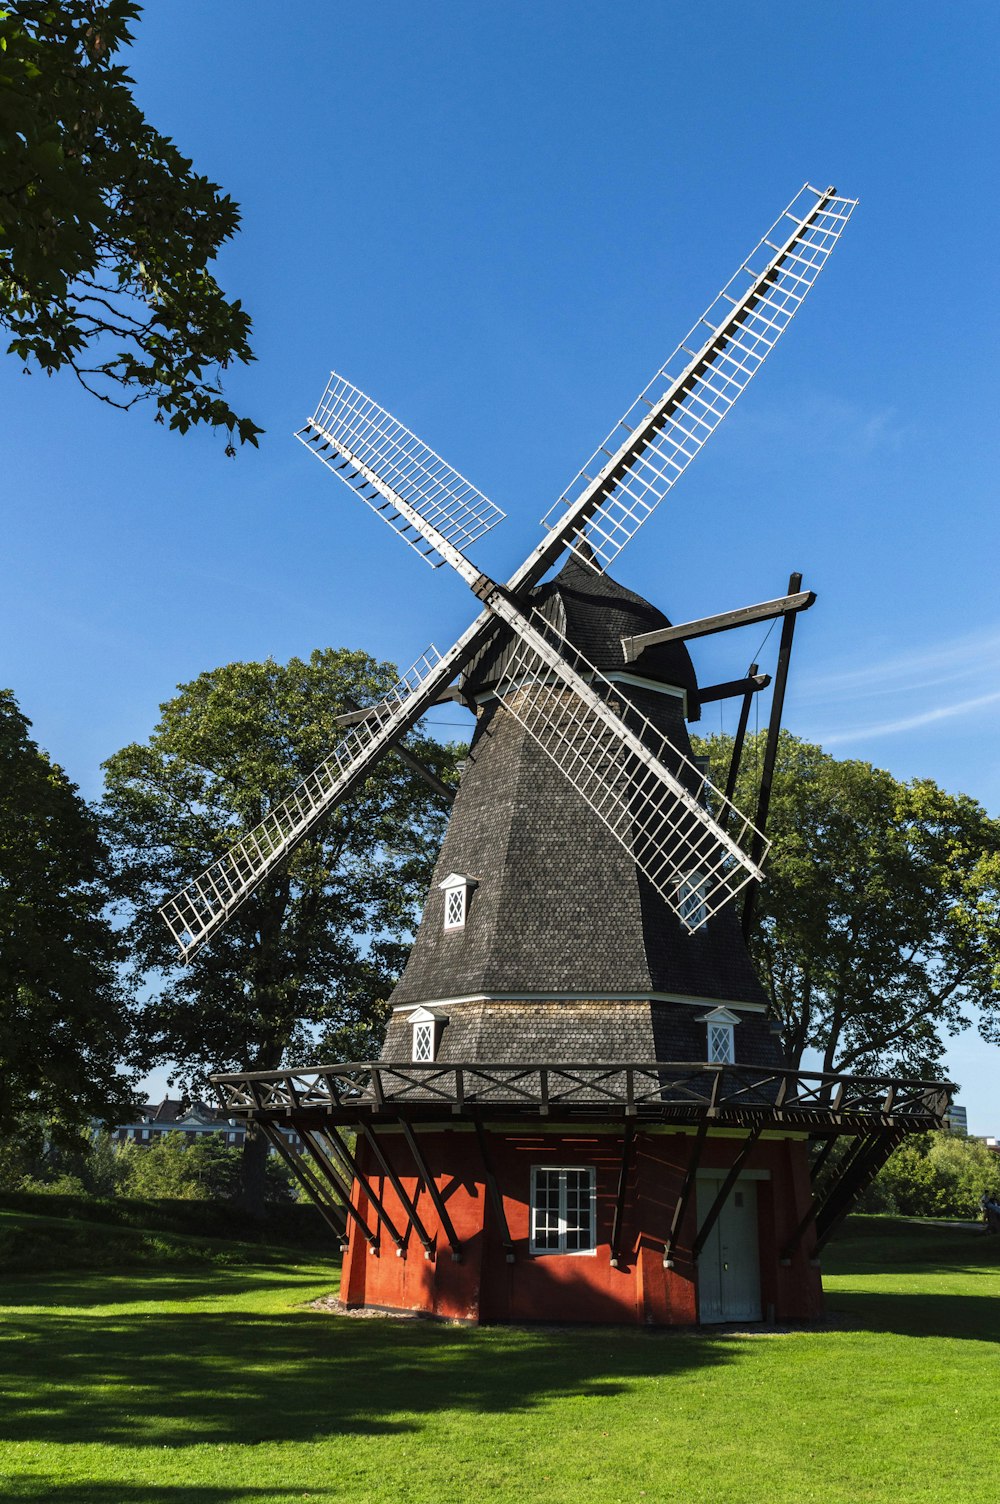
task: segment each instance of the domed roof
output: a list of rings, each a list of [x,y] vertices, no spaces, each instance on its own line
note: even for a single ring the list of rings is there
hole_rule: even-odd
[[[671,626],[669,619],[649,602],[571,554],[558,576],[532,589],[529,602],[604,674],[628,672],[642,678],[684,689],[695,699],[698,685],[691,659],[684,642],[670,642],[648,646],[633,663],[626,664],[621,643],[622,638],[636,636]],[[501,627],[471,662],[464,676],[465,687],[475,693],[488,689],[501,674],[510,647],[509,629]]]

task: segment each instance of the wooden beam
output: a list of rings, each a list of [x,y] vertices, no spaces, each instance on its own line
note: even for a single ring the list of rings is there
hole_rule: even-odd
[[[703,704],[740,696],[752,696],[766,688],[771,682],[770,675],[756,673],[756,664],[751,674],[745,678],[721,683],[698,690],[698,699]]]
[[[373,1251],[378,1252],[378,1238],[371,1230],[351,1200],[350,1187],[345,1186],[338,1175],[321,1150],[313,1141],[308,1131],[299,1126],[297,1130],[304,1144],[311,1154],[324,1179],[335,1189],[343,1204],[346,1214],[351,1217]]]
[[[503,1201],[488,1153],[485,1132],[478,1115],[475,1119],[475,1127],[486,1178],[487,1187],[500,1232],[507,1263],[513,1263],[515,1258],[514,1249],[503,1206]]]
[[[782,627],[761,778],[755,822],[756,829],[750,852],[752,862],[759,866],[762,855],[773,782],[786,686],[796,618],[794,612],[784,616]],[[742,920],[744,940],[748,940],[752,929],[758,889],[756,881],[748,885]],[[789,582],[789,592],[798,591],[802,578],[800,573],[792,573]]]
[[[813,592],[790,588],[789,594],[784,597],[643,634],[621,639],[625,662],[634,662],[647,647],[673,641],[687,641],[759,622],[788,616],[811,607],[816,598]]]
[[[629,1118],[624,1129],[617,1194],[610,1246],[611,1250],[610,1265],[614,1268],[619,1268],[619,1243],[624,1215],[629,1161],[634,1135],[634,1122]]]
[[[720,823],[724,829],[728,820],[729,810],[734,798],[752,703],[753,691],[746,690],[741,708],[733,745],[725,792],[727,803],[724,807]],[[748,678],[752,680],[756,676],[758,665],[753,662],[750,666]]]
[[[443,1199],[436,1185],[435,1180],[426,1163],[411,1126],[405,1118],[400,1118],[400,1126],[419,1174],[435,1208],[436,1213],[448,1239],[452,1252],[453,1261],[461,1262],[462,1247]]]
[[[663,1267],[669,1269],[674,1268],[674,1260],[673,1256],[683,1219],[696,1181],[696,1175],[708,1127],[708,1117],[703,1117],[700,1121],[693,1143],[687,1168],[674,1209],[670,1228],[663,1255]]]
[[[258,1126],[265,1137],[288,1166],[295,1177],[308,1191],[322,1217],[335,1234],[343,1249],[348,1237],[347,1220],[341,1204],[333,1199],[327,1189],[317,1177],[302,1155],[295,1155],[277,1126],[264,1121],[258,1121]]]
[[[698,1231],[692,1250],[693,1258],[697,1260],[715,1224],[747,1158],[757,1142],[762,1128],[762,1124],[756,1124],[743,1143],[721,1186],[719,1191],[702,1224]]]
[[[322,1131],[322,1135],[341,1161],[342,1166],[348,1170],[374,1208],[380,1221],[385,1227],[397,1250],[397,1256],[402,1256],[405,1252],[405,1239],[399,1232],[389,1215],[381,1199],[359,1166],[356,1156],[352,1155],[337,1128],[332,1125],[325,1125]]]
[[[364,1137],[397,1195],[424,1249],[426,1259],[432,1258],[434,1249],[433,1240],[428,1233],[420,1217],[415,1203],[408,1195],[386,1156],[373,1128],[368,1124],[361,1122],[358,1129]]]
[[[399,739],[390,744],[391,749],[401,762],[420,777],[436,794],[450,805],[454,803],[455,791],[441,780],[435,773],[409,751]],[[373,707],[363,708],[355,708],[335,718],[335,724],[348,726],[360,723],[370,714]],[[352,704],[351,699],[346,699],[345,703]]]

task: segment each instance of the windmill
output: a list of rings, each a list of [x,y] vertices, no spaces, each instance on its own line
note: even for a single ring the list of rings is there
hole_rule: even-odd
[[[756,373],[804,301],[849,220],[856,201],[804,185],[610,432],[543,520],[544,537],[504,585],[488,577],[468,557],[470,547],[505,516],[498,507],[385,410],[340,375],[333,374],[315,411],[297,437],[433,568],[451,565],[483,605],[474,622],[444,655],[428,648],[385,699],[355,720],[324,762],[255,828],[163,907],[163,916],[185,960],[193,955],[326,815],[429,710],[502,625],[516,642],[497,690],[505,709],[518,720],[621,844],[689,932],[703,926],[752,881],[761,881],[767,839],[698,768],[633,706],[620,704],[608,679],[529,604],[528,594],[567,549],[597,575],[605,571],[679,479]]]
[[[938,1125],[949,1098],[946,1085],[817,1075],[784,1066],[733,904],[745,887],[744,925],[766,853],[767,801],[794,617],[813,600],[793,575],[787,597],[677,626],[610,577],[608,567],[697,455],[794,317],[849,220],[854,201],[806,186],[796,196],[545,516],[543,538],[504,585],[479,570],[469,551],[503,513],[391,415],[337,374],[297,437],[434,568],[450,564],[478,598],[482,610],[448,653],[427,652],[381,704],[345,717],[345,735],[322,765],[252,832],[165,906],[164,916],[185,957],[204,944],[326,813],[443,697],[476,705],[476,728],[413,949],[390,1002],[392,1015],[379,1061],[215,1076],[227,1112],[253,1121],[292,1167],[346,1250],[342,1287],[346,1303],[467,1319],[677,1322],[813,1318],[822,1311],[817,1252],[903,1135]],[[700,702],[742,694],[741,741],[753,695],[769,681],[752,665],[746,680],[699,688],[685,644],[688,639],[779,616],[784,621],[755,823],[731,804],[737,758],[720,793],[690,755],[685,723]],[[830,1152],[843,1134],[853,1141],[839,1161]]]

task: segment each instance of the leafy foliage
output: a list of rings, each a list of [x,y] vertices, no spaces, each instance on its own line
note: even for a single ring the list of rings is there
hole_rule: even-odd
[[[106,858],[95,819],[61,769],[52,763],[29,736],[29,725],[9,691],[0,691],[0,1133],[15,1131],[24,1115],[43,1114],[49,1133],[75,1135],[74,1126],[128,1110],[135,1098],[118,1065],[129,1051],[131,1019],[128,994],[119,977],[120,943],[102,909],[106,900]]]
[[[234,413],[222,397],[219,375],[232,361],[250,362],[250,320],[238,300],[227,301],[208,266],[239,225],[238,207],[146,120],[131,96],[132,79],[115,60],[142,8],[131,0],[10,0],[0,12],[0,322],[13,335],[7,351],[51,374],[67,365],[94,396],[125,410],[147,397],[155,403],[156,419],[183,433],[195,423],[207,423],[232,437],[256,445],[259,427]]]
[[[295,1055],[313,1057],[317,1031],[376,1048],[388,994],[406,955],[407,942],[443,830],[446,811],[422,781],[389,756],[350,801],[336,808],[185,969],[180,968],[157,907],[253,827],[319,763],[342,733],[335,718],[353,705],[368,705],[387,693],[396,671],[360,652],[328,649],[288,663],[237,663],[202,674],[165,705],[149,744],[128,746],[106,762],[105,820],[115,857],[117,889],[128,907],[127,937],[139,970],[162,978],[141,1012],[147,1064],[176,1061],[180,1078],[197,1091],[211,1070],[273,1070]],[[428,741],[413,748],[445,780],[454,776],[455,751]]]
[[[1000,825],[971,797],[946,793],[930,780],[897,781],[888,773],[861,761],[840,761],[785,732],[780,743],[768,832],[775,840],[759,900],[752,950],[794,1065],[808,1048],[822,1052],[824,1069],[931,1075],[942,1055],[945,1036],[959,1033],[977,1010],[985,1038],[1000,1038]],[[737,799],[752,808],[754,773],[759,751],[750,740],[745,751]],[[718,736],[700,744],[724,782],[732,741]]]
[[[140,1147],[130,1140],[117,1150],[121,1191],[125,1196],[145,1200],[169,1199],[231,1201],[237,1197],[240,1187],[240,1150],[225,1145],[216,1135],[202,1135],[189,1144],[181,1132],[171,1132],[159,1136],[147,1146]],[[284,1166],[272,1157],[267,1160],[265,1196],[268,1201],[286,1201],[291,1199],[290,1175]]]
[[[1000,1195],[1000,1158],[981,1142],[944,1132],[911,1137],[893,1154],[861,1201],[862,1210],[920,1217],[933,1217],[975,1220],[980,1216],[980,1199],[984,1192]]]

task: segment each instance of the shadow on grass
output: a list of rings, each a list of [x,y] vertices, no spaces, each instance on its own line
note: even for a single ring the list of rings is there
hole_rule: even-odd
[[[910,1293],[872,1293],[850,1290],[832,1293],[827,1299],[828,1314],[832,1322],[861,1327],[867,1331],[915,1337],[929,1337],[1000,1342],[1000,1314],[996,1288],[992,1286],[979,1295]]]
[[[321,1501],[343,1496],[334,1489],[288,1485],[283,1488],[192,1485],[145,1485],[120,1482],[105,1484],[75,1480],[67,1482],[34,1474],[8,1474],[0,1478],[5,1490],[4,1499],[14,1501],[23,1500],[35,1504],[241,1504],[263,1499],[270,1501],[314,1500]]]
[[[558,1396],[599,1399],[622,1392],[642,1377],[679,1375],[733,1361],[745,1344],[739,1338],[691,1333],[652,1339],[641,1331],[603,1328],[533,1331],[511,1328],[459,1328],[381,1319],[355,1320],[299,1309],[276,1313],[241,1310],[231,1298],[220,1310],[157,1311],[155,1291],[179,1292],[174,1280],[127,1280],[131,1300],[141,1290],[151,1298],[134,1311],[93,1311],[77,1300],[73,1313],[39,1309],[8,1310],[0,1340],[0,1368],[5,1374],[2,1429],[5,1441],[49,1441],[160,1446],[314,1440],[334,1433],[378,1435],[419,1431],[428,1415],[446,1408],[476,1414],[525,1411]],[[183,1292],[193,1299],[211,1296],[219,1281],[188,1276]],[[57,1286],[68,1305],[72,1280],[39,1281],[30,1305],[41,1305],[41,1290]],[[211,1491],[190,1497],[210,1504]],[[114,1299],[103,1279],[104,1301]],[[147,1504],[139,1493],[127,1504]]]

